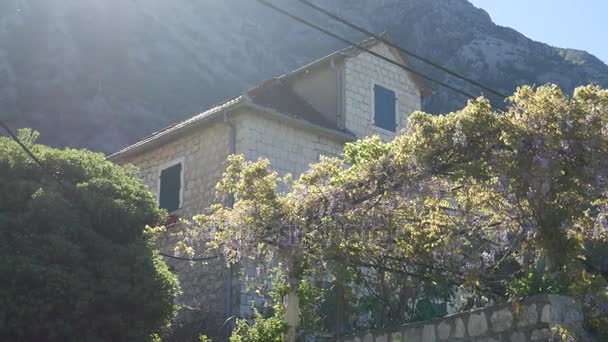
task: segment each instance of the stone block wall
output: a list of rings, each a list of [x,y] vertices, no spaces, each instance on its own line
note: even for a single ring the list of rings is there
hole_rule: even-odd
[[[344,87],[345,127],[360,137],[378,135],[386,141],[390,141],[395,137],[396,133],[375,126],[373,120],[373,85],[377,84],[395,91],[397,98],[397,109],[398,113],[397,124],[397,132],[406,127],[408,116],[421,108],[421,98],[420,91],[406,71],[395,65],[367,53],[361,53],[345,61]],[[371,50],[392,59],[396,58],[386,44],[377,44]]]
[[[138,168],[138,175],[153,193],[158,193],[158,179],[161,165],[183,158],[183,198],[182,207],[172,214],[187,219],[201,212],[215,201],[215,187],[226,167],[226,160],[230,151],[229,142],[230,136],[228,126],[220,121],[181,137],[147,152],[122,161],[121,164],[132,164]],[[321,155],[336,156],[342,152],[343,142],[333,139],[327,135],[317,133],[313,130],[271,118],[259,113],[240,111],[232,113],[236,129],[236,153],[245,155],[248,160],[256,160],[261,157],[270,159],[272,169],[283,175],[290,172],[295,178],[308,169],[310,164],[318,161]],[[214,330],[219,330],[226,314],[227,281],[228,271],[224,260],[216,259],[205,262],[190,262],[179,260],[165,259],[172,271],[177,274],[183,293],[177,300],[177,304],[190,308],[181,311],[178,321],[205,324],[204,329],[210,336],[214,336]],[[238,278],[255,274],[255,268],[250,265],[241,265],[234,270],[232,312],[245,317],[251,313],[251,302],[261,299],[245,290]],[[184,228],[180,225],[172,225],[161,241],[161,251],[174,255],[173,248],[180,239],[170,233],[178,233]]]
[[[230,134],[228,124],[215,122],[148,151],[121,161],[122,164],[134,164],[139,170],[139,175],[153,193],[157,193],[161,166],[179,159],[183,159],[182,207],[172,214],[188,219],[206,209],[215,199],[215,187],[226,167],[226,159],[230,152],[229,140]],[[310,164],[318,161],[321,155],[336,156],[341,154],[346,139],[311,127],[265,113],[238,110],[230,113],[236,127],[236,153],[245,155],[247,159],[269,158],[271,162],[271,167],[281,175],[292,174],[294,179],[307,170]],[[392,140],[396,134],[373,126],[373,83],[394,89],[398,98],[398,130],[404,127],[408,117],[414,111],[420,109],[420,95],[417,86],[405,71],[387,62],[366,53],[362,53],[346,60],[343,66],[343,83],[344,127],[359,137],[377,134],[387,141]],[[226,312],[227,271],[225,262],[221,259],[192,263],[179,260],[167,259],[167,263],[178,276],[183,292],[176,303],[192,309],[181,312],[185,321],[200,321],[200,317],[206,318],[207,330],[214,330],[208,326],[221,326]],[[308,95],[323,93],[323,99],[309,98],[325,115],[333,118],[337,114],[329,111],[336,103],[335,79],[332,71],[320,79],[332,83],[319,88],[314,82],[306,86],[302,83],[297,90]],[[258,300],[256,296],[246,292],[236,284],[234,290],[233,313],[245,314],[250,308],[249,302]],[[162,242],[161,251],[171,254],[178,239],[167,233]],[[396,58],[385,44],[378,44],[372,49],[390,58]],[[241,277],[256,271],[244,266],[234,272]],[[184,227],[174,224],[169,233],[178,232]]]
[[[553,295],[533,296],[523,301],[503,304],[487,308],[460,313],[436,320],[413,323],[391,328],[368,332],[360,335],[341,338],[340,342],[424,342],[447,341],[522,342],[535,341],[549,341],[551,337],[551,328],[557,326],[567,327],[578,331],[582,330],[583,317],[582,308],[580,304],[568,297]]]
[[[256,160],[260,158],[269,158],[272,169],[282,176],[288,173],[292,175],[295,181],[303,173],[309,169],[310,164],[319,161],[320,156],[337,156],[342,153],[343,143],[326,135],[316,132],[312,129],[301,127],[265,116],[259,113],[246,113],[235,116],[235,120],[237,135],[237,142],[236,147],[237,153],[242,154],[249,160]],[[252,302],[260,304],[265,300],[241,285],[238,297],[239,306],[236,312],[243,317],[252,317]],[[246,278],[260,279],[254,263],[241,263],[239,270],[239,275],[241,283]],[[278,190],[287,190],[283,187]]]
[[[158,193],[159,168],[163,165],[179,159],[183,159],[182,207],[172,214],[187,219],[201,212],[215,201],[215,187],[226,167],[226,159],[229,154],[229,130],[227,125],[219,122],[190,133],[147,152],[142,153],[126,160],[121,160],[121,164],[132,164],[138,168],[138,175],[153,193]],[[186,324],[196,323],[203,326],[213,335],[213,330],[219,330],[224,319],[225,309],[227,266],[223,259],[215,259],[205,262],[191,262],[165,258],[169,267],[178,277],[182,291],[176,302],[184,307],[178,315],[178,322]],[[183,229],[182,225],[177,224],[167,227],[168,232],[160,239],[160,251],[169,254],[174,254],[174,247],[179,238],[174,235]]]
[[[226,159],[229,154],[229,131],[228,126],[222,123],[215,123],[201,129],[181,137],[147,152],[138,155],[123,162],[134,165],[139,169],[138,175],[154,193],[158,193],[159,168],[163,165],[183,157],[183,182],[182,187],[183,195],[182,208],[175,213],[180,216],[189,218],[199,213],[213,202],[215,195],[215,186],[220,179],[226,165]]]
[[[242,154],[249,160],[256,160],[260,158],[268,158],[271,162],[271,167],[281,175],[289,173],[293,175],[294,179],[304,172],[308,170],[310,164],[318,161],[321,155],[330,156],[336,156],[342,154],[343,143],[327,135],[320,134],[311,129],[299,127],[291,123],[284,122],[258,113],[243,113],[235,118],[237,129],[237,153]]]

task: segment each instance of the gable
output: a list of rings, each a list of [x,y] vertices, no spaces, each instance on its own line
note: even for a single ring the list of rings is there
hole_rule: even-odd
[[[421,89],[409,72],[397,65],[365,51],[359,52],[353,51],[352,55],[344,61],[344,127],[359,137],[378,135],[385,141],[391,141],[407,124],[409,115],[416,111],[421,109]],[[385,43],[378,43],[369,48],[373,52],[399,63],[404,60]]]
[[[372,58],[377,59],[379,63],[385,63],[393,65],[396,68],[400,68],[399,72],[404,74],[411,83],[415,84],[421,96],[426,97],[432,95],[432,90],[425,79],[423,77],[412,72],[383,60],[355,47],[350,48],[355,50],[353,52],[349,58],[365,54],[369,55]],[[392,60],[401,65],[405,66],[414,70],[414,68],[410,63],[407,57],[397,49],[383,42],[374,39],[372,44],[364,47],[368,49]],[[382,37],[386,40],[391,41],[387,34],[383,34]]]

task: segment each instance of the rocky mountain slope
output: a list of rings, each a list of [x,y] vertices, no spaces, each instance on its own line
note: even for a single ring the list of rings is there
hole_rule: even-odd
[[[262,80],[289,71],[343,46],[335,41],[275,13],[252,0],[50,0],[2,0],[0,4],[0,115],[14,127],[32,127],[42,132],[42,142],[58,146],[76,146],[111,152],[174,121],[190,116],[223,99],[236,94]],[[375,32],[389,31],[394,41],[405,47],[506,93],[523,84],[557,83],[568,91],[581,84],[595,83],[608,88],[608,66],[586,52],[552,47],[529,39],[512,29],[496,26],[486,12],[476,8],[465,0],[316,0],[319,4]],[[426,110],[438,113],[460,108],[464,103],[464,98],[434,86],[435,94],[425,104]],[[364,38],[298,4],[296,0],[278,0],[277,4],[287,7],[355,40]],[[446,75],[425,69],[435,76],[461,86],[459,82],[447,79]],[[470,87],[469,91],[478,94],[480,90]]]

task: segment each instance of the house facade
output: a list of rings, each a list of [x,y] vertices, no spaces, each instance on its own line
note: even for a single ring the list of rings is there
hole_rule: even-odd
[[[264,82],[240,95],[191,118],[168,127],[110,156],[110,160],[120,164],[133,164],[138,168],[140,177],[158,197],[159,205],[178,217],[191,218],[215,202],[215,186],[220,179],[226,165],[226,158],[231,154],[242,154],[248,159],[269,158],[272,168],[280,174],[289,173],[296,177],[307,170],[309,165],[319,160],[322,155],[333,156],[341,154],[344,143],[377,134],[385,141],[391,141],[405,125],[410,114],[421,108],[422,97],[428,95],[428,90],[416,76],[395,65],[350,46],[287,74]],[[166,259],[178,276],[184,292],[178,302],[192,309],[183,313],[183,320],[205,322],[209,331],[217,331],[226,317],[247,312],[251,297],[238,285],[238,271],[227,269],[225,263],[218,259],[200,263]],[[362,43],[365,47],[402,64],[407,64],[407,60],[396,50],[378,40],[370,39]],[[167,237],[163,246],[165,253],[172,254],[174,241]]]

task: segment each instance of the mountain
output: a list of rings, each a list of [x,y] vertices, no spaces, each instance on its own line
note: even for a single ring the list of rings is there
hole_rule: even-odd
[[[41,141],[55,146],[76,146],[111,152],[173,122],[192,115],[263,80],[292,70],[343,46],[334,40],[278,14],[252,0],[1,0],[0,5],[0,115],[13,127],[32,127],[42,132]],[[318,4],[375,32],[388,31],[396,43],[505,93],[510,94],[518,85],[556,83],[568,91],[579,85],[593,83],[608,87],[608,66],[587,52],[558,48],[534,41],[511,29],[495,25],[487,13],[464,0],[317,0]],[[292,0],[277,0],[276,3],[354,40],[365,38]],[[425,110],[436,113],[446,112],[463,106],[465,98],[433,85],[435,94],[425,102]],[[416,66],[436,77],[479,95],[480,90],[451,79],[411,59]]]

